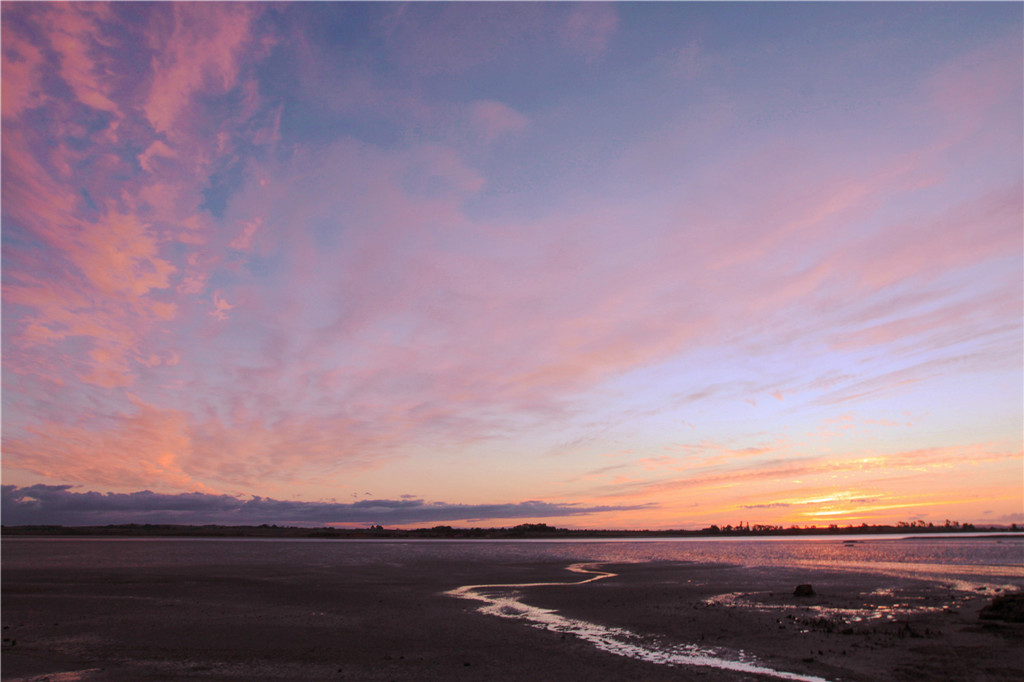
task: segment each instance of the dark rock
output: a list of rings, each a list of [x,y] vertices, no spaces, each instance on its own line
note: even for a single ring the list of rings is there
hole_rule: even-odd
[[[795,597],[809,597],[815,595],[812,585],[808,584],[802,584],[797,586],[793,593]]]
[[[1019,623],[1024,623],[1024,592],[999,595],[993,599],[991,604],[983,608],[978,616],[982,619]]]

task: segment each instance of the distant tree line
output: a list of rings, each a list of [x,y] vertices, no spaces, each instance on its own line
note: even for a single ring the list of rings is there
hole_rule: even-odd
[[[926,523],[922,520],[908,521],[900,521],[893,525],[870,525],[866,524],[841,526],[837,524],[830,524],[826,526],[808,525],[801,526],[795,525],[786,526],[776,525],[740,523],[736,526],[728,525],[722,526],[712,525],[695,533],[710,535],[774,535],[837,534],[869,534],[951,532],[1001,532],[1006,531],[1017,532],[1017,524],[1012,524],[1009,528],[1000,526],[978,527],[973,524],[947,520],[943,525],[936,525],[932,522]]]
[[[320,527],[316,528],[262,524],[256,526],[145,524],[128,524],[97,526],[62,526],[56,525],[0,526],[0,534],[10,536],[210,537],[295,537],[329,539],[406,538],[461,539],[582,538],[765,536],[916,534],[959,532],[1023,532],[1016,524],[1005,526],[980,526],[948,520],[942,525],[917,521],[899,521],[896,525],[830,525],[821,527],[814,525],[788,526],[765,524],[712,525],[701,530],[648,530],[566,529],[553,527],[543,523],[526,523],[512,527],[490,528],[456,528],[446,524],[416,529],[388,529],[377,523],[365,528]]]

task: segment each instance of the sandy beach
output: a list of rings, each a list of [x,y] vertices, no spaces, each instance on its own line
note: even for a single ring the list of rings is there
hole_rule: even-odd
[[[529,622],[479,613],[481,603],[444,593],[463,585],[577,581],[587,577],[567,571],[565,562],[538,562],[501,565],[440,560],[429,562],[344,566],[274,564],[193,566],[5,567],[3,574],[3,680],[313,680],[681,680],[771,680],[770,676],[705,666],[659,664],[604,651],[569,632],[531,627]],[[691,644],[750,660],[779,672],[830,680],[1012,680],[1024,678],[1024,624],[979,620],[979,610],[991,601],[992,591],[955,592],[935,582],[851,572],[658,562],[604,566],[617,575],[582,585],[527,587],[505,591],[524,604],[554,610],[563,618],[627,630],[652,649]],[[794,585],[811,582],[816,596],[794,598]]]

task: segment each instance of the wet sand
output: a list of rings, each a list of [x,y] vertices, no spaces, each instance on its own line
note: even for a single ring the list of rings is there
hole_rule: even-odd
[[[6,568],[3,573],[3,632],[2,677],[6,680],[426,680],[758,680],[772,677],[703,666],[668,666],[606,652],[569,632],[531,627],[528,622],[479,613],[480,602],[444,594],[460,586],[501,583],[574,582],[588,577],[568,572],[564,561],[493,566],[439,560],[412,565],[320,566],[276,565],[206,567]],[[674,563],[605,565],[615,576],[579,585],[524,587],[506,590],[522,603],[553,610],[563,617],[630,631],[652,651],[689,643],[721,651],[726,658],[745,652],[749,660],[778,671],[832,680],[1024,680],[1024,625],[979,620],[978,613],[992,595],[980,592],[956,592],[933,581],[814,569],[761,569]],[[793,598],[794,586],[813,583],[815,597]]]

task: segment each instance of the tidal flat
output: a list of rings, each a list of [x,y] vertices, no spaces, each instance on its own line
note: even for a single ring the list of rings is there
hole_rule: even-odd
[[[390,541],[4,538],[2,545],[2,677],[6,680],[689,680],[1015,680],[1024,678],[1024,623],[981,619],[978,614],[994,597],[1024,590],[1024,538],[902,539],[894,538],[715,541]],[[810,583],[815,594],[796,598],[794,587]]]

